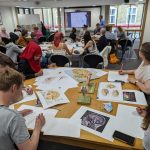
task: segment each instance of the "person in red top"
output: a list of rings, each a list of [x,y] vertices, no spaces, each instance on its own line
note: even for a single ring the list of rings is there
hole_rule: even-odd
[[[18,71],[23,73],[26,79],[28,79],[43,75],[43,73],[41,69],[40,63],[41,55],[42,57],[42,52],[40,47],[36,42],[32,41],[30,41],[27,46],[23,52],[20,56],[20,61],[18,65]]]

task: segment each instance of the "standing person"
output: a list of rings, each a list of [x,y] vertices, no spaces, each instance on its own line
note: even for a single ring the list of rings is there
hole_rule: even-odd
[[[43,73],[41,69],[40,62],[40,60],[42,56],[42,52],[40,47],[35,41],[31,40],[28,44],[23,52],[20,56],[20,61],[18,65],[18,68],[19,72],[23,73],[26,79],[28,79],[36,77],[43,75]]]
[[[98,24],[100,24],[100,28],[106,27],[105,26],[105,20],[104,20],[102,15],[99,16],[100,23]]]
[[[23,79],[22,75],[16,71],[10,68],[7,68],[0,70],[0,121],[1,119],[0,126],[1,130],[0,131],[0,148],[4,150],[11,150],[15,149],[15,145],[20,150],[36,150],[38,145],[40,134],[41,129],[42,127],[45,123],[45,119],[42,113],[36,119],[36,121],[34,129],[32,134],[31,137],[25,124],[25,120],[22,116],[18,111],[9,109],[10,102],[11,103],[15,103],[23,97],[22,95]]]
[[[92,40],[91,36],[89,31],[86,31],[83,37],[85,46],[84,47],[84,51],[91,54],[98,54],[98,51],[96,46],[95,41]]]
[[[94,30],[94,36],[96,34],[100,34],[100,28],[101,30],[100,25],[98,22],[96,25],[96,28]]]
[[[70,37],[73,41],[74,43],[76,40],[76,27],[75,29],[73,26],[72,31],[69,36],[69,39]]]

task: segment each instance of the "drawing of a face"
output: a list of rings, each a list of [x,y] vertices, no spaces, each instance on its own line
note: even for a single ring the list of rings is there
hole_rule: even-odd
[[[95,114],[91,113],[92,114],[89,114],[83,118],[82,123],[82,125],[86,126],[95,130],[97,130],[98,127],[99,129],[99,127],[104,125],[106,121],[104,117],[103,116],[99,116]]]

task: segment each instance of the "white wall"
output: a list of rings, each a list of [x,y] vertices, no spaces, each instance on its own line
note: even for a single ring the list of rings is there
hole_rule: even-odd
[[[142,43],[146,42],[150,42],[150,2],[149,0],[148,7],[147,14],[145,27],[143,40]]]
[[[0,12],[2,16],[2,19],[3,25],[0,25],[0,27],[3,26],[5,27],[8,33],[14,31],[15,28],[17,23],[16,17],[15,13],[14,8],[10,7],[0,7]]]
[[[100,8],[99,7],[95,7],[93,8],[77,8],[69,9],[65,9],[65,12],[74,12],[75,10],[86,11],[91,11],[91,27],[88,29],[94,29],[97,22],[98,24],[99,22]]]

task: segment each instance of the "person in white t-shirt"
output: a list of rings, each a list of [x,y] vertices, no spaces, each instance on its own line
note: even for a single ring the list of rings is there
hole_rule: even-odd
[[[125,74],[132,74],[136,76],[134,78],[130,78],[128,79],[130,83],[137,85],[140,89],[141,90],[145,93],[149,95],[150,95],[150,42],[147,42],[143,44],[141,50],[139,51],[139,55],[142,60],[142,62],[140,66],[135,70],[121,70],[118,72],[122,75]]]

